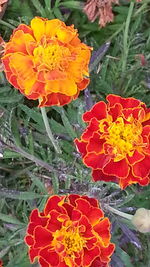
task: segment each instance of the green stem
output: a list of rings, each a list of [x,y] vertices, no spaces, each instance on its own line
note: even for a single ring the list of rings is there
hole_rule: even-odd
[[[51,141],[51,142],[53,145],[56,152],[60,154],[61,153],[62,153],[60,148],[53,136],[53,135],[50,128],[47,116],[46,111],[44,107],[41,107],[41,111],[44,123],[46,130],[48,136]]]
[[[122,212],[114,208],[113,208],[106,204],[105,207],[105,208],[111,212],[124,218],[130,220],[132,219],[133,215],[131,215],[127,213]]]
[[[122,69],[122,73],[126,72],[125,71],[126,66],[127,62],[127,58],[129,49],[128,40],[129,27],[130,23],[133,10],[134,6],[134,2],[132,0],[130,3],[128,14],[126,21],[124,34],[123,39],[123,58]]]

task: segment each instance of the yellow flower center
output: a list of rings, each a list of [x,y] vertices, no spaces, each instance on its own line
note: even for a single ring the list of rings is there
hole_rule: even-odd
[[[85,240],[81,235],[79,231],[79,228],[72,225],[72,222],[68,222],[66,223],[70,225],[64,226],[59,230],[58,230],[54,233],[54,237],[53,242],[52,242],[54,246],[58,246],[58,248],[60,244],[63,245],[67,256],[71,257],[73,260],[75,257],[74,253],[79,252],[82,250],[85,245]]]
[[[66,253],[69,255],[71,255],[75,252],[77,252],[81,251],[85,242],[83,238],[80,235],[77,229],[75,230],[77,231],[70,230],[72,231],[67,232],[67,231],[65,232],[64,239],[62,243],[63,243],[66,249]]]
[[[57,44],[50,44],[48,45],[40,45],[36,48],[34,49],[33,53],[36,66],[40,65],[45,66],[50,70],[58,69],[63,71],[64,67],[68,66],[68,61],[71,54],[68,48]]]
[[[113,149],[112,151],[114,156],[114,161],[119,161],[124,158],[125,158],[127,154],[130,156],[134,155],[133,154],[135,149],[141,150],[140,149],[142,146],[142,142],[141,137],[142,127],[140,123],[132,118],[129,118],[128,122],[124,123],[123,117],[119,117],[115,122],[110,122],[108,129],[108,133],[106,137],[107,143],[111,145]]]

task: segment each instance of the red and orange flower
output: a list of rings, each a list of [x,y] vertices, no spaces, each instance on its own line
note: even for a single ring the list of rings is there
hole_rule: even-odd
[[[83,120],[88,123],[88,126],[82,135],[80,140],[76,138],[75,143],[82,156],[84,164],[92,169],[92,174],[94,181],[100,180],[109,182],[110,181],[119,182],[120,187],[123,189],[127,186],[136,183],[144,186],[150,184],[150,113],[150,109],[146,108],[146,105],[139,100],[132,98],[125,98],[115,95],[108,95],[107,98],[108,103],[101,101],[95,104],[90,111],[83,114]]]
[[[0,260],[0,267],[3,267],[3,263],[1,259]]]
[[[31,213],[30,217],[30,221],[25,239],[26,244],[29,246],[29,257],[32,264],[37,259],[41,267],[53,267],[51,266],[60,267],[93,267],[97,266],[104,267],[109,266],[110,258],[114,250],[114,244],[110,243],[111,234],[110,233],[110,223],[108,218],[104,217],[103,211],[100,208],[97,200],[96,199],[78,195],[60,196],[56,196],[49,197],[43,212],[39,213],[38,209],[34,209]]]
[[[39,99],[40,102],[39,107],[57,105],[64,105],[77,98],[80,91],[86,88],[89,83],[89,77],[88,68],[91,52],[91,48],[79,40],[77,30],[72,26],[66,26],[65,23],[57,19],[49,20],[42,18],[36,17],[30,21],[31,23],[30,27],[24,24],[19,25],[14,31],[8,43],[6,44],[4,56],[2,60],[4,65],[6,76],[10,83],[29,99]]]

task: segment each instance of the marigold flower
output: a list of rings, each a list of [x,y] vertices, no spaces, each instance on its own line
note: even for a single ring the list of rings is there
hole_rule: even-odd
[[[146,108],[146,105],[140,101],[133,98],[125,98],[115,95],[108,95],[107,98],[108,103],[101,101],[95,104],[90,111],[83,114],[83,120],[89,124],[82,135],[80,140],[76,138],[75,143],[79,151],[81,152],[84,164],[88,167],[92,168],[92,174],[94,181],[100,180],[109,182],[110,181],[119,182],[120,187],[123,189],[127,186],[136,183],[144,186],[150,183],[150,139],[150,109]]]
[[[37,208],[31,212],[30,219],[25,239],[26,244],[29,246],[29,257],[32,264],[37,258],[41,267],[49,267],[53,266],[58,267],[76,267],[80,266],[85,267],[95,267],[96,262],[98,262],[100,267],[108,267],[110,259],[115,247],[110,241],[111,236],[110,231],[110,223],[108,218],[104,217],[103,211],[100,208],[97,200],[96,199],[78,195],[60,196],[55,195],[49,198],[46,204],[43,212],[39,212]]]
[[[137,209],[136,213],[133,215],[132,220],[133,225],[136,227],[139,232],[145,233],[150,232],[150,210],[144,208],[141,208]]]
[[[118,4],[118,0],[87,0],[87,1],[83,10],[85,10],[84,11],[88,17],[88,19],[92,22],[94,22],[98,17],[99,19],[99,24],[101,27],[105,27],[106,24],[113,21],[114,17],[114,15],[112,11],[112,5],[113,3]]]
[[[30,21],[32,22],[30,26],[23,24],[19,25],[17,29],[15,29],[9,41],[6,45],[4,57],[2,58],[4,64],[6,76],[10,83],[29,99],[39,99],[40,103],[40,107],[56,105],[64,105],[77,98],[80,91],[86,88],[89,83],[88,63],[89,63],[91,52],[91,48],[81,42],[78,36],[77,30],[74,29],[74,26],[66,26],[65,23],[57,19],[49,20],[42,18],[36,17]]]

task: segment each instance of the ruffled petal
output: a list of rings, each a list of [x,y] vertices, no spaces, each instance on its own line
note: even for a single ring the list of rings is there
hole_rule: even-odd
[[[100,120],[106,118],[107,114],[107,107],[105,103],[106,102],[101,101],[101,102],[96,103],[92,108],[91,110],[84,113],[83,115],[83,119],[85,122],[89,122],[92,118],[97,118],[95,119]]]
[[[123,98],[120,96],[115,95],[111,94],[109,94],[106,98],[109,103],[110,108],[111,107],[115,105],[116,103],[120,103],[121,104],[123,108],[132,108],[140,106],[140,102],[141,104],[140,100],[138,100],[134,98],[130,97],[131,98]]]
[[[148,157],[146,156],[143,160],[133,165],[133,174],[138,177],[144,178],[148,176],[150,172],[150,157]]]
[[[85,165],[94,169],[102,169],[106,164],[108,165],[109,160],[110,162],[110,158],[109,156],[104,154],[89,153],[84,157],[83,161]],[[107,167],[106,170],[107,172]]]
[[[106,165],[103,167],[103,172],[108,175],[111,175],[116,176],[120,178],[126,178],[128,176],[129,172],[129,167],[127,162],[124,158],[123,160],[116,162],[115,162],[112,160]]]

